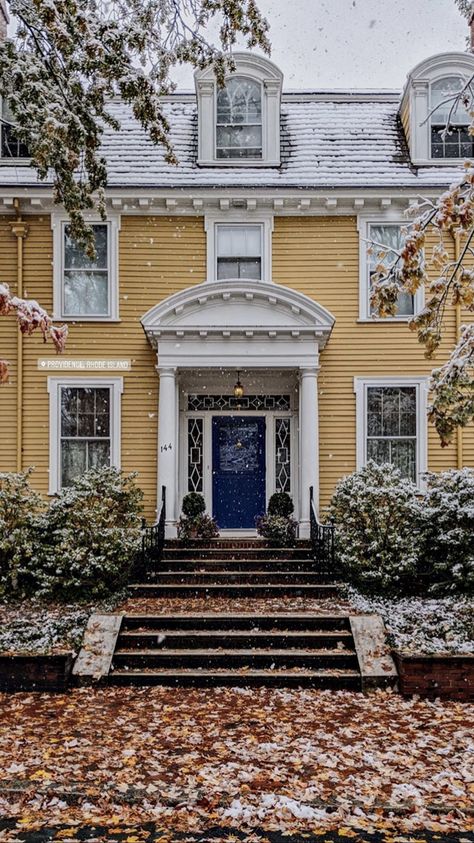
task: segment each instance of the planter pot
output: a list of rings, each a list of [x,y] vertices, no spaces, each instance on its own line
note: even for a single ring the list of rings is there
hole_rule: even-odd
[[[399,686],[402,694],[411,696],[415,694],[432,699],[436,698],[457,700],[469,702],[474,700],[474,655],[465,654],[457,655],[443,654],[435,655],[409,654],[394,650],[393,655],[399,675]]]
[[[0,654],[0,691],[63,691],[68,687],[74,660],[73,652],[68,651],[49,655],[43,654]]]

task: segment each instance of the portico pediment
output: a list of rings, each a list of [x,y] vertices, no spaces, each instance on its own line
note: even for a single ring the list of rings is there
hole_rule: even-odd
[[[323,348],[330,334],[335,320],[331,313],[310,298],[289,288],[272,283],[249,281],[240,281],[204,283],[187,289],[171,296],[147,312],[141,322],[152,345],[156,348],[166,339],[179,338],[185,340],[213,338],[217,337],[238,340],[256,337],[297,342],[311,340],[317,352]]]

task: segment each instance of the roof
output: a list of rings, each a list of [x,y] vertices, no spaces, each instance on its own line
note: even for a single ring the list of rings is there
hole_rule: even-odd
[[[322,92],[284,95],[281,108],[281,167],[200,167],[196,164],[197,148],[197,110],[195,101],[188,95],[167,98],[164,108],[171,125],[171,139],[179,161],[177,166],[165,163],[163,151],[151,143],[132,115],[129,107],[115,100],[109,108],[121,122],[121,131],[116,133],[106,128],[103,148],[108,164],[110,188],[244,188],[363,188],[406,187],[418,191],[428,186],[444,186],[451,183],[455,175],[453,168],[439,165],[418,168],[411,165],[407,146],[398,114],[398,102],[391,92],[356,92],[334,92],[334,99]],[[44,185],[29,166],[1,163],[0,170],[0,187]]]

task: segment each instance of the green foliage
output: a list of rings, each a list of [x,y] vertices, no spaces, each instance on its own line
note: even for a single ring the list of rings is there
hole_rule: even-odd
[[[378,465],[370,461],[366,467],[342,479],[337,485],[330,507],[330,515],[335,523],[336,552],[347,578],[362,589],[368,592],[383,594],[399,594],[413,589],[417,577],[418,539],[416,528],[420,507],[417,487],[390,464]]]
[[[459,471],[453,470],[438,474],[429,474],[427,480],[427,488],[420,514],[420,561],[430,584],[430,591],[442,594],[457,592],[468,594],[474,594],[474,470],[465,468]]]
[[[29,479],[32,469],[19,473],[0,473],[0,595],[9,596],[18,589],[26,571],[34,558],[36,530],[36,519],[41,507],[41,497],[32,490],[29,484]]]
[[[95,252],[92,231],[83,214],[94,207],[104,216],[107,167],[101,148],[105,126],[117,131],[121,128],[108,105],[116,96],[128,104],[140,126],[154,144],[162,147],[169,162],[176,161],[169,139],[169,126],[160,99],[174,88],[169,75],[176,64],[187,63],[200,68],[212,66],[220,83],[232,64],[231,51],[239,34],[244,36],[248,47],[258,46],[268,52],[267,25],[253,0],[49,0],[9,0],[9,10],[18,23],[14,36],[0,44],[0,94],[8,104],[16,137],[28,146],[34,166],[40,179],[53,175],[55,201],[63,205],[69,215],[72,235],[86,245],[90,256]],[[218,44],[210,43],[208,35],[215,22],[218,26]]]
[[[256,522],[257,533],[263,537],[270,545],[278,547],[291,547],[295,545],[297,524],[295,520],[288,516],[267,514],[258,518]]]
[[[219,534],[218,526],[213,518],[207,514],[200,514],[192,518],[181,516],[177,525],[178,538],[185,542],[195,538],[200,539],[211,539],[216,538]]]
[[[289,518],[294,512],[294,505],[290,496],[285,492],[278,492],[271,495],[268,505],[268,515],[275,516],[280,516]]]
[[[205,511],[205,502],[204,498],[200,493],[192,492],[184,496],[182,504],[182,510],[184,515],[188,518],[192,519],[202,515]]]
[[[105,596],[123,587],[127,581],[139,544],[141,522],[140,518],[142,493],[135,484],[133,474],[123,475],[113,467],[90,471],[75,480],[71,486],[62,490],[39,521],[41,540],[34,562],[38,596],[63,600],[76,599],[83,600]]]

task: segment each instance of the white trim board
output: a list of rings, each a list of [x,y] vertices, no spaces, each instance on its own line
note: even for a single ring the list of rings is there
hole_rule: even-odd
[[[111,414],[110,421],[111,465],[120,469],[121,455],[121,397],[123,390],[123,377],[92,378],[88,377],[54,377],[47,378],[47,387],[50,398],[49,409],[49,485],[48,494],[52,495],[57,493],[61,488],[60,479],[60,441],[61,421],[60,416],[61,410],[60,393],[61,387],[71,387],[94,388],[108,387],[111,391]]]

